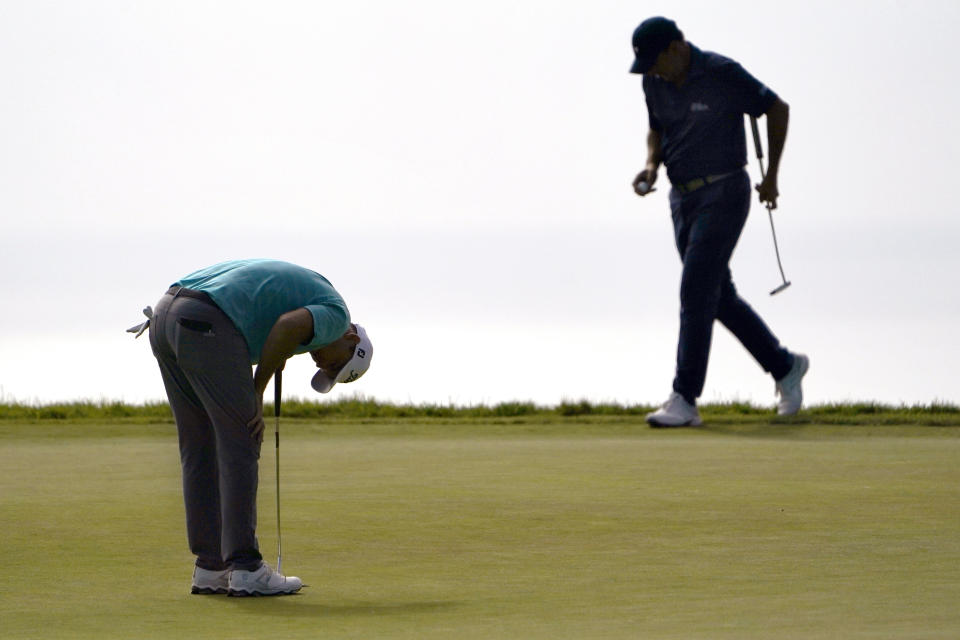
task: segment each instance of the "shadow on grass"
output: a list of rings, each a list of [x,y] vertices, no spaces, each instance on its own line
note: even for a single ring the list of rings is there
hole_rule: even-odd
[[[459,606],[463,603],[452,601],[397,602],[389,603],[367,602],[349,602],[334,604],[315,603],[306,592],[286,596],[255,598],[229,598],[231,604],[241,612],[262,615],[273,615],[287,617],[361,617],[406,615],[442,612]]]
[[[818,419],[814,416],[800,415],[789,417],[773,416],[763,420],[753,420],[740,422],[726,419],[714,420],[705,417],[704,424],[698,427],[683,427],[695,432],[720,436],[770,440],[805,441],[827,439],[839,439],[871,437],[956,437],[958,433],[956,420],[895,420],[884,416],[876,420]]]
[[[766,439],[799,440],[810,433],[810,422],[806,420],[771,420],[771,422],[750,424],[722,423],[713,423],[707,422],[697,427],[686,427],[694,431],[721,436],[732,436],[745,438]]]

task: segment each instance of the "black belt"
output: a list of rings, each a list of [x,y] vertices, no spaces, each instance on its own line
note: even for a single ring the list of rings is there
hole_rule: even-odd
[[[694,179],[684,183],[674,184],[673,186],[679,190],[681,194],[688,194],[710,184],[712,184],[739,173],[740,170],[722,174],[709,175],[704,177]]]
[[[217,307],[216,303],[203,291],[192,290],[176,285],[174,285],[167,290],[166,294],[176,297],[186,297],[198,300]]]

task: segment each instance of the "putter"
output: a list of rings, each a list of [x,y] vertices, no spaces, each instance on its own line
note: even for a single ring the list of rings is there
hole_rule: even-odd
[[[765,208],[767,208],[771,229],[777,262],[782,279],[782,284],[778,286],[770,292],[771,297],[791,286],[791,282],[786,280],[780,257],[777,239],[772,216],[772,207],[768,202]],[[751,127],[762,180],[765,179],[765,172],[763,162],[763,154],[756,117],[750,116]]]
[[[274,403],[275,425],[276,477],[277,531],[278,554],[277,561],[277,572],[282,573],[281,565],[282,557],[281,550],[280,505],[279,439],[279,432],[281,405],[282,385],[282,369],[278,369],[274,375]]]

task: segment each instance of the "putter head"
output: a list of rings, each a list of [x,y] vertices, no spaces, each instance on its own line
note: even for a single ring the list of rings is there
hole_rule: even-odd
[[[781,292],[790,286],[792,282],[786,281],[785,282],[770,292],[771,296],[775,295]]]

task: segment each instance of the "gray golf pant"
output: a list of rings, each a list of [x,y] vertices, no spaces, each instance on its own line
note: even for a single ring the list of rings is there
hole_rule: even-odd
[[[233,569],[252,570],[260,566],[262,559],[255,534],[260,442],[251,437],[248,424],[256,414],[258,407],[247,343],[229,318],[211,302],[168,293],[157,303],[150,327],[150,342],[161,372],[166,391],[178,429],[188,540],[191,551],[197,556],[196,566],[211,570]]]

